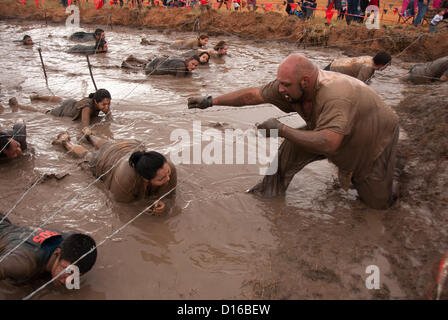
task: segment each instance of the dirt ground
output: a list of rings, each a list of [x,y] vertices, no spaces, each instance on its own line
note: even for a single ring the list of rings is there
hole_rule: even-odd
[[[448,38],[445,32],[440,32],[429,36],[427,24],[416,28],[409,24],[396,24],[397,15],[393,15],[390,9],[386,15],[386,21],[381,24],[381,28],[370,30],[357,24],[347,25],[343,22],[339,22],[334,18],[329,27],[324,25],[323,11],[318,11],[316,18],[305,22],[294,16],[286,16],[283,10],[265,12],[261,10],[254,12],[243,11],[239,12],[222,10],[212,10],[202,13],[197,9],[189,11],[183,8],[152,8],[148,6],[142,9],[123,7],[112,8],[108,5],[99,10],[89,7],[84,3],[80,10],[81,23],[94,23],[155,28],[174,31],[195,31],[206,32],[212,35],[235,35],[246,38],[268,40],[278,40],[294,42],[300,47],[335,47],[343,49],[350,55],[361,54],[373,54],[381,50],[386,50],[394,55],[399,55],[401,59],[411,61],[430,61],[445,55],[448,49]],[[12,2],[0,3],[0,18],[13,18],[39,20],[45,20],[53,22],[64,22],[68,16],[64,8],[56,6],[58,2],[47,0],[45,7],[36,8],[35,4],[28,2],[25,6]],[[390,3],[394,9],[399,7],[398,0]],[[319,2],[318,8],[323,8],[326,4],[323,0]]]

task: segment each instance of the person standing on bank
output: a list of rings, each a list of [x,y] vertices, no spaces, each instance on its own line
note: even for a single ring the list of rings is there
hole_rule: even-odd
[[[236,91],[216,97],[196,97],[188,99],[188,108],[199,108],[203,109],[217,105],[240,107],[240,106],[270,103],[287,113],[296,112],[306,121],[306,128],[297,129],[287,126],[273,117],[259,125],[257,129],[278,130],[278,136],[285,138],[278,151],[278,171],[274,174],[265,176],[262,181],[248,191],[265,198],[284,195],[294,175],[311,162],[327,158],[338,167],[340,184],[346,191],[352,182],[357,190],[361,200],[370,207],[377,209],[385,209],[391,206],[397,198],[397,184],[393,183],[396,160],[396,153],[399,130],[398,117],[390,107],[386,105],[374,90],[362,82],[346,75],[320,70],[310,61],[300,54],[291,54],[278,67],[277,79],[261,87],[255,87]]]

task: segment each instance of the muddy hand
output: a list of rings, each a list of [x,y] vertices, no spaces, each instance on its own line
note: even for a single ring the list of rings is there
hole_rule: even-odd
[[[165,207],[165,205],[163,201],[159,201],[155,203],[153,210],[153,214],[157,215],[161,215],[164,211]]]
[[[281,129],[283,125],[280,121],[274,118],[271,118],[267,120],[260,124],[257,123],[256,125],[257,129],[265,129],[266,131],[265,135],[266,137],[270,137],[270,130],[278,130],[278,136],[280,136]]]
[[[194,97],[188,98],[188,108],[190,109],[194,108],[205,109],[213,106],[212,100],[212,96],[207,96],[209,97]]]

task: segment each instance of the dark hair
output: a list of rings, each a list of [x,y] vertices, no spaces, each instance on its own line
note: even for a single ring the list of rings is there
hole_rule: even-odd
[[[199,56],[195,55],[193,56],[192,56],[187,59],[186,58],[186,63],[190,62],[192,60],[196,60],[199,64],[200,62]]]
[[[111,99],[111,96],[108,90],[104,89],[99,89],[94,93],[90,93],[88,97],[88,98],[93,99],[98,103],[107,98],[110,99]]]
[[[201,52],[198,56],[199,58],[205,54],[208,56],[208,61],[210,58],[210,54],[206,51]]]
[[[32,38],[28,35],[24,35],[23,39],[21,40],[24,41],[28,38]]]
[[[4,147],[6,149],[10,148],[8,147],[10,146],[5,146],[9,144],[9,139],[12,137],[5,132],[0,131],[0,148],[1,152],[0,153],[0,157],[6,157],[6,156],[3,152]]]
[[[77,234],[72,234],[63,240],[59,247],[61,251],[60,259],[73,263],[96,246],[94,239],[89,236],[84,234],[76,233]],[[96,261],[97,256],[97,252],[96,247],[92,252],[87,255],[82,259],[75,264],[79,269],[81,274],[88,272],[92,268]]]
[[[156,175],[158,170],[162,168],[167,161],[165,157],[161,154],[155,151],[144,152],[142,151],[138,151],[131,154],[129,161],[129,165],[141,176],[149,180],[153,179]]]
[[[214,47],[214,50],[217,51],[220,49],[222,49],[228,44],[224,41],[223,40],[219,41]]]
[[[99,28],[95,30],[94,35],[100,35],[105,32],[104,31],[103,29],[99,29]]]
[[[108,42],[101,38],[97,40],[95,46],[96,50],[98,50],[100,48],[104,49],[104,45]]]
[[[201,40],[203,39],[207,39],[210,37],[206,34],[202,34],[197,38]]]
[[[385,65],[389,64],[391,60],[391,56],[386,52],[378,52],[373,59],[374,64],[378,66],[381,65],[385,66]]]

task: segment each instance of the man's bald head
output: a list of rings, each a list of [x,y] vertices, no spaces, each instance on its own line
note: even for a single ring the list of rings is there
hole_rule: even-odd
[[[281,62],[278,69],[278,73],[282,72],[291,76],[295,76],[297,80],[301,81],[303,77],[306,76],[312,77],[317,71],[317,67],[308,59],[300,54],[291,54]]]
[[[305,57],[299,54],[292,54],[283,60],[279,66],[277,74],[277,80],[279,83],[279,92],[284,95],[291,102],[296,102],[300,100],[304,94],[308,94],[310,89],[314,84],[317,78],[318,68],[309,60]]]

